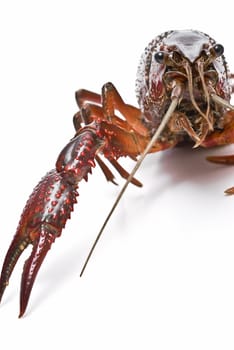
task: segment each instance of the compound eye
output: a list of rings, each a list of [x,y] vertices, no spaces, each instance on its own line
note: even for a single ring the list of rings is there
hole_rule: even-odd
[[[162,64],[164,63],[165,59],[166,56],[164,52],[160,51],[156,53],[155,52],[154,58],[157,63]]]
[[[221,56],[222,55],[224,51],[224,47],[220,44],[217,44],[213,46],[213,50],[214,50],[217,57]]]

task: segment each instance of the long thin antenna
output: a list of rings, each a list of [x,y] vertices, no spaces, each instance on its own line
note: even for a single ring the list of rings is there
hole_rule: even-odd
[[[179,99],[177,96],[173,96],[172,99],[171,103],[158,128],[155,133],[138,160],[129,176],[121,190],[114,203],[101,228],[90,250],[82,269],[80,275],[81,278],[83,274],[86,267],[101,236],[111,216],[119,202],[125,191],[128,185],[131,181],[136,172],[139,168],[145,157],[149,152],[152,147],[158,139],[168,122],[175,109],[177,106]]]

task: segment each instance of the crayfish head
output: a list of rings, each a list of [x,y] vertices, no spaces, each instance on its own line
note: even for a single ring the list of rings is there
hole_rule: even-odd
[[[231,94],[231,87],[226,62],[223,55],[224,50],[222,45],[218,44],[206,34],[192,30],[180,30],[167,32],[158,37],[150,43],[142,57],[138,71],[137,88],[137,95],[140,106],[144,113],[146,122],[152,125],[152,128],[158,128],[161,122],[162,118],[171,102],[171,92],[177,84],[182,90],[180,102],[161,138],[166,139],[191,140],[195,141],[195,147],[199,146],[210,132],[216,129],[222,129],[224,125],[225,121],[223,117],[227,108],[223,104],[219,104],[212,99],[212,95],[217,95],[223,100],[229,102]]]

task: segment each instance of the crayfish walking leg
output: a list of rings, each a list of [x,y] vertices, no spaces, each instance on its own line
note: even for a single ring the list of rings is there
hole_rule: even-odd
[[[55,239],[60,236],[68,218],[70,218],[70,214],[76,201],[78,184],[83,178],[87,180],[87,176],[94,164],[95,155],[100,145],[101,140],[91,128],[83,128],[80,133],[68,143],[59,155],[56,165],[56,169],[50,171],[38,184],[27,202],[23,212],[15,235],[5,258],[1,274],[0,283],[0,301],[2,297],[9,280],[14,267],[22,253],[29,244],[33,245],[32,253],[25,263],[22,276],[20,298],[20,311],[19,318],[23,315],[26,309],[35,278],[44,259],[47,253]]]

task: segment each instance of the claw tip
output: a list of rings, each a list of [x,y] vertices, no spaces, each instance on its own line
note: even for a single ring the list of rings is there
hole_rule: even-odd
[[[223,192],[225,192],[225,194],[230,195],[234,195],[234,187],[230,187],[232,188],[229,188]]]
[[[26,307],[21,307],[20,310],[18,317],[18,318],[22,318],[22,317],[24,314],[25,313]]]
[[[24,312],[23,311],[19,311],[21,312],[19,313],[18,318],[21,318],[23,316]]]

